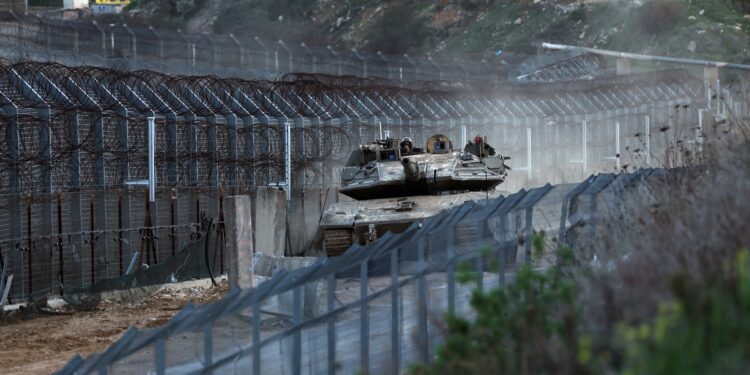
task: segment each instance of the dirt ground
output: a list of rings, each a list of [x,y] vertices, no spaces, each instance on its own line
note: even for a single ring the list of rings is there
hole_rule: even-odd
[[[179,290],[163,290],[144,298],[128,302],[117,303],[104,300],[92,311],[77,311],[67,307],[54,309],[46,308],[30,320],[22,320],[22,312],[0,317],[0,371],[4,374],[48,374],[58,370],[78,354],[85,357],[92,353],[101,352],[117,340],[132,326],[142,329],[157,327],[169,320],[187,303],[204,304],[219,300],[228,290],[227,282],[223,281],[217,288],[190,288]]]

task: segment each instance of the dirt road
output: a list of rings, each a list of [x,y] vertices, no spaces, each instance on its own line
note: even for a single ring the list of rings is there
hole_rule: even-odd
[[[191,288],[180,290],[164,290],[145,298],[125,303],[103,301],[92,311],[81,312],[66,308],[56,309],[54,313],[41,312],[32,320],[22,320],[18,313],[0,320],[0,367],[2,374],[49,374],[59,369],[78,353],[84,357],[92,353],[102,351],[118,339],[133,325],[141,329],[156,327],[164,323],[174,315],[187,303],[203,304],[219,300],[228,290],[226,280],[217,287],[204,289],[200,288]]]

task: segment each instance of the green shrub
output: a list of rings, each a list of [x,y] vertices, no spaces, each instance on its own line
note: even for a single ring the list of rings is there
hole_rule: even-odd
[[[438,350],[436,359],[432,367],[416,366],[410,370],[415,374],[452,374],[475,373],[511,374],[550,373],[581,373],[584,369],[578,358],[586,360],[587,342],[578,340],[578,310],[575,305],[576,288],[572,280],[564,276],[564,268],[572,262],[571,251],[564,248],[558,255],[560,267],[541,272],[527,265],[520,268],[514,281],[504,289],[497,288],[486,292],[475,291],[471,298],[471,306],[476,312],[476,319],[472,321],[454,316],[447,317],[448,338]],[[470,273],[470,266],[459,268],[459,281],[473,281],[477,278]],[[538,236],[533,242],[536,252],[542,252],[543,241]]]
[[[621,325],[618,330],[625,351],[625,361],[622,374],[683,374],[746,374],[750,369],[748,362],[750,355],[750,258],[746,249],[738,253],[736,265],[728,266],[725,274],[701,286],[691,284],[691,279],[684,275],[677,275],[672,283],[676,300],[662,303],[655,320],[636,326]]]

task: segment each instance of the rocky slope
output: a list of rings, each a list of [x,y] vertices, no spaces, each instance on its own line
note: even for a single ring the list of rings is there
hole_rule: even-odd
[[[194,31],[242,34],[276,37],[315,44],[389,53],[476,54],[486,57],[501,55],[506,52],[533,52],[535,42],[546,41],[645,53],[747,62],[750,56],[750,0],[585,0],[411,0],[405,1],[343,0],[139,0],[131,8],[131,17],[147,22],[155,20]]]

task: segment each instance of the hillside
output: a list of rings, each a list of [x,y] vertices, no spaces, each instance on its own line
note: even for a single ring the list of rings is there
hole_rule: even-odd
[[[646,0],[624,1],[589,0],[584,2],[572,0],[421,0],[405,1],[341,0],[139,0],[130,7],[130,18],[185,28],[193,31],[257,35],[269,37],[278,37],[315,44],[330,44],[338,47],[390,53],[477,54],[487,57],[502,52],[533,52],[532,42],[547,41],[644,53],[748,62],[750,56],[750,0]]]

